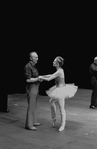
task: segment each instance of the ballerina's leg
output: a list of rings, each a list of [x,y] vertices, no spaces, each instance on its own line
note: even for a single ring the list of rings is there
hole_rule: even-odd
[[[49,102],[50,102],[51,108],[51,115],[53,122],[53,127],[55,127],[56,117],[56,104],[55,106],[56,99],[51,98]]]
[[[65,104],[65,99],[64,98],[62,99],[58,99],[59,106],[61,118],[61,128],[60,126],[59,131],[63,131],[65,127],[66,121],[66,117]]]

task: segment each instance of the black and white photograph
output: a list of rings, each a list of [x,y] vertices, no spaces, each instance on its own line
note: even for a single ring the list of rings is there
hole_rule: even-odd
[[[1,37],[2,38],[1,55],[1,88],[0,111],[0,149],[97,149],[97,30],[97,9],[96,2],[66,2],[58,1],[52,2],[48,1],[44,2],[26,2],[21,3],[17,2],[5,4],[1,7],[3,8],[1,15],[2,19],[1,23],[2,27],[1,29],[3,33]]]

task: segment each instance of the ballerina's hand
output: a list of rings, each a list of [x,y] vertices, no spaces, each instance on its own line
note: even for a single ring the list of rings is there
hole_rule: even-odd
[[[43,77],[41,76],[39,76],[38,79],[41,83],[43,81]]]
[[[40,76],[37,78],[42,79],[43,79],[43,76]]]

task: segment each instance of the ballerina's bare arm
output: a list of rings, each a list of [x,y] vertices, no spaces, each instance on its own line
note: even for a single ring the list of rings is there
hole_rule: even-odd
[[[53,74],[48,74],[50,75],[43,75],[43,77],[49,77]]]
[[[57,71],[51,75],[49,76],[51,77],[45,77],[41,76],[38,78],[40,78],[46,81],[49,81],[54,79],[60,75],[60,73],[57,69]]]

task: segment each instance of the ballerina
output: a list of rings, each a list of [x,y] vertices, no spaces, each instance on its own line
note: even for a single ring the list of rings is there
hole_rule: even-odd
[[[59,129],[60,132],[64,130],[65,129],[66,119],[65,103],[65,99],[68,98],[70,98],[74,96],[77,91],[78,87],[73,84],[65,84],[65,76],[64,71],[62,67],[62,66],[64,63],[64,59],[61,57],[59,56],[55,58],[53,62],[53,66],[56,67],[56,72],[52,74],[49,75],[39,76],[39,78],[45,80],[45,81],[49,81],[53,79],[55,79],[55,85],[45,92],[47,93],[47,94],[50,98],[49,103],[50,101],[51,107],[51,114],[53,122],[53,127],[55,127],[56,117],[56,107],[55,102],[57,101],[59,105],[59,107],[61,118],[61,125]]]

